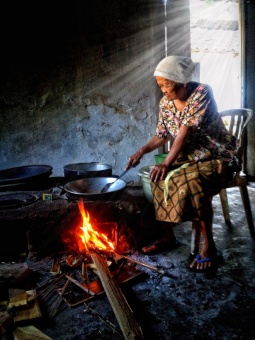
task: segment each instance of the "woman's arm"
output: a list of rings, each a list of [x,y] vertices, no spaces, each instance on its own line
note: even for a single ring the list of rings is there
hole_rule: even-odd
[[[189,126],[181,126],[179,131],[175,139],[167,156],[163,162],[159,164],[154,166],[150,173],[150,180],[154,182],[156,182],[165,178],[169,170],[169,168],[174,162],[178,157],[185,143],[186,138],[189,130]]]
[[[158,148],[162,146],[167,143],[169,139],[161,138],[157,136],[154,136],[149,142],[142,147],[134,154],[128,159],[128,164],[127,162],[126,170],[130,168],[130,167],[134,167],[138,165],[141,159],[145,154],[149,153]]]

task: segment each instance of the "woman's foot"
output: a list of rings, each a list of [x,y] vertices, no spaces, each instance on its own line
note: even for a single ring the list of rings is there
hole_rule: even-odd
[[[217,269],[219,264],[222,260],[223,259],[222,254],[223,253],[215,248],[213,251],[209,252],[206,253],[211,255],[206,255],[202,250],[200,254],[197,254],[195,258],[193,260],[190,265],[190,269],[199,272],[203,272],[209,270],[213,270]]]
[[[216,267],[217,261],[216,257],[206,257],[205,255],[201,253],[202,254],[198,254],[195,259],[194,259],[190,265],[190,269],[193,270],[200,272],[208,270],[210,270]]]

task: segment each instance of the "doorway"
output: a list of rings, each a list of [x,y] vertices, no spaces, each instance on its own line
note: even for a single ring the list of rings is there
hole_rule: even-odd
[[[242,107],[242,49],[240,15],[240,6],[238,1],[234,0],[227,1],[215,0],[190,0],[190,17],[191,51],[191,58],[199,65],[199,78],[200,82],[205,83],[211,86],[218,106],[219,111],[227,109],[238,108]]]

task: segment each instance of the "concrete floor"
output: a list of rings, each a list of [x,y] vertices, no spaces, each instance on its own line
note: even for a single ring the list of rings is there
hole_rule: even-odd
[[[179,248],[158,255],[150,256],[143,255],[135,248],[129,256],[135,259],[163,269],[170,275],[162,275],[141,266],[135,266],[145,274],[138,279],[122,286],[123,291],[137,321],[141,327],[145,338],[162,340],[175,339],[255,339],[255,244],[249,233],[238,188],[228,190],[232,228],[225,226],[218,195],[214,198],[213,203],[215,214],[213,228],[217,246],[223,253],[224,261],[215,274],[197,273],[191,272],[188,268],[190,262],[189,258],[191,229],[190,223],[186,222],[175,227],[175,234],[182,244]],[[45,322],[37,327],[54,340],[85,339],[119,339],[123,338],[114,314],[106,296],[102,295],[79,307],[65,309],[50,322]],[[29,264],[35,273],[43,272],[48,265],[45,261]],[[254,219],[255,186],[253,182],[249,187],[249,192]],[[120,334],[115,333],[107,322],[113,323]]]

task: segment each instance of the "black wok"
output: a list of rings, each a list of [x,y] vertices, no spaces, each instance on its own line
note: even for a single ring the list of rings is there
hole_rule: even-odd
[[[120,191],[126,187],[126,183],[122,180],[116,181],[116,178],[112,177],[99,177],[95,178],[88,178],[76,180],[65,184],[64,189],[66,192],[72,195],[79,196],[83,198],[103,198],[112,194]],[[105,185],[109,183],[112,183],[115,182],[109,189],[106,193],[99,193]]]
[[[81,163],[69,164],[64,166],[64,175],[67,179],[72,180],[86,178],[103,177],[107,177],[112,175],[112,166],[110,165],[98,162],[92,162],[88,163]]]
[[[29,166],[24,166],[11,168],[2,170],[0,172],[0,185],[4,185],[11,184],[28,182],[40,179],[48,178],[51,174],[53,169],[51,166],[47,165],[27,165]]]

